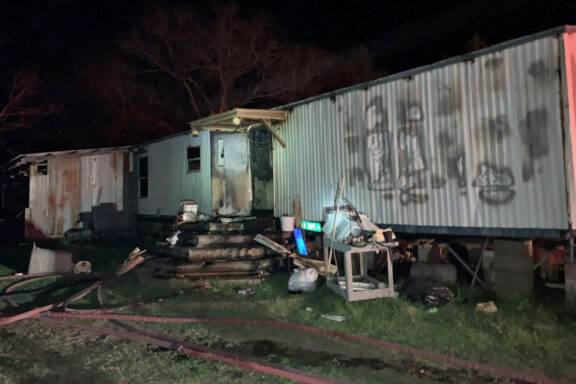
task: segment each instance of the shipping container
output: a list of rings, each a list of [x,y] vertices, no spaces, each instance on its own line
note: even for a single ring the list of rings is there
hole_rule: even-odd
[[[286,149],[274,142],[273,161],[275,204],[275,216],[292,213],[293,198],[300,197],[304,220],[323,221],[325,207],[333,206],[339,183],[344,179],[344,198],[379,224],[392,226],[396,231],[436,234],[535,237],[558,237],[573,229],[576,206],[574,167],[576,127],[576,28],[567,26],[511,41],[437,63],[280,107],[287,112],[287,119],[273,126],[286,144]]]

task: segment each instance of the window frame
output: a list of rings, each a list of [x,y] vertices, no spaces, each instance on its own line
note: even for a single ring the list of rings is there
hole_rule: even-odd
[[[200,172],[201,170],[201,146],[188,146],[186,150],[186,165],[187,173],[193,173]],[[191,150],[198,150],[197,157],[190,157],[191,155]],[[197,164],[197,168],[191,169],[191,164]]]
[[[142,155],[138,157],[138,195],[139,199],[147,199],[149,196],[149,159],[148,155]],[[145,175],[143,175],[142,161],[146,161]],[[146,186],[145,190],[146,194],[144,196],[142,186],[144,181]]]

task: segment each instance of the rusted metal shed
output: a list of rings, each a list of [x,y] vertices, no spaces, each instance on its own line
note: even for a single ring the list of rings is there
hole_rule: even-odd
[[[102,232],[134,228],[134,218],[136,197],[134,193],[133,170],[131,158],[132,147],[116,147],[81,150],[38,153],[20,155],[10,162],[10,168],[21,170],[29,175],[29,204],[25,212],[25,238],[35,238],[60,237],[70,230],[79,229]]]
[[[566,26],[521,38],[437,63],[280,107],[288,113],[287,119],[274,127],[286,143],[286,149],[274,144],[274,169],[275,215],[291,212],[293,198],[300,196],[304,220],[323,220],[323,208],[333,205],[338,183],[345,176],[345,197],[379,224],[392,225],[396,231],[421,233],[488,236],[557,237],[575,229],[576,201],[574,160],[576,153],[576,27]]]

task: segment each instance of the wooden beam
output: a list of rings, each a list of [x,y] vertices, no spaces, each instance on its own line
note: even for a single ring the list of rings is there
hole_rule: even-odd
[[[220,124],[214,124],[206,126],[197,129],[201,130],[205,130],[224,131],[241,131],[241,128],[237,126],[232,125]]]
[[[286,144],[285,143],[278,134],[274,131],[272,127],[271,122],[269,119],[262,119],[266,127],[270,132],[282,146],[284,148],[286,148]]]
[[[286,120],[286,112],[278,110],[256,109],[252,109],[238,108],[235,109],[237,117],[256,120],[260,119],[277,120],[282,121]]]

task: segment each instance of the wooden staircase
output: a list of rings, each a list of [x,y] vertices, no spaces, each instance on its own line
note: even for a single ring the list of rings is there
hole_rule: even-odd
[[[282,256],[268,248],[254,241],[254,237],[259,234],[282,244],[285,235],[281,232],[275,230],[274,219],[270,218],[225,223],[205,222],[185,223],[179,226],[178,242],[172,246],[167,245],[158,247],[151,252],[156,254],[168,256],[172,259],[172,267],[165,272],[170,276],[194,278],[259,279],[265,271],[276,270],[282,263]]]

